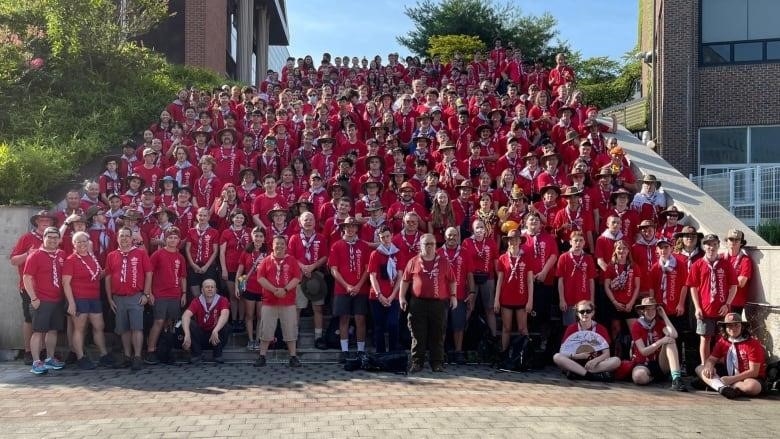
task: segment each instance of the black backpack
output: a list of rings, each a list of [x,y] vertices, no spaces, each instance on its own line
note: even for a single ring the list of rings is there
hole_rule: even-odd
[[[527,336],[518,336],[513,339],[510,345],[508,360],[506,365],[509,370],[526,372],[532,369],[534,364],[534,351],[531,338]]]

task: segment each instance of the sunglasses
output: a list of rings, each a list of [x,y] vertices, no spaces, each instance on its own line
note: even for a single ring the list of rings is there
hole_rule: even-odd
[[[577,310],[578,314],[583,315],[589,314],[593,312],[593,310],[591,309],[583,309],[581,310]]]

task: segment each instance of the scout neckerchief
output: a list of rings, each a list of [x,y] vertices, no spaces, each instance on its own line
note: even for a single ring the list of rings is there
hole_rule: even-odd
[[[400,234],[402,242],[405,244],[409,253],[413,254],[419,250],[418,243],[420,234],[418,229],[415,233],[411,243],[407,240],[406,236],[412,236],[407,234],[403,230]]]
[[[664,304],[668,303],[667,299],[668,297],[668,285],[667,287],[668,273],[673,273],[676,269],[677,261],[675,257],[671,256],[665,261],[659,260],[659,265],[661,269],[661,285],[660,285],[662,296],[662,300]]]
[[[313,262],[311,250],[311,247],[316,237],[316,232],[312,231],[311,236],[307,238],[305,231],[301,229],[300,234],[300,239],[303,246],[305,250],[305,258],[307,262],[311,263]]]
[[[52,267],[52,283],[55,287],[59,288],[60,284],[60,274],[58,268],[57,259],[59,255],[59,250],[57,249],[51,252],[41,247],[41,250],[51,259]]]
[[[203,323],[205,324],[209,322],[212,312],[216,307],[219,301],[219,296],[216,295],[212,297],[212,300],[210,304],[206,301],[204,294],[201,294],[198,299],[204,311]]]
[[[91,260],[95,267],[94,270],[90,265],[82,256],[77,253],[75,253],[76,256],[80,261],[86,268],[90,275],[90,280],[94,282],[98,280],[102,268],[101,267],[97,259],[91,252],[87,256]]]
[[[621,264],[614,262],[614,269],[617,276],[611,281],[610,286],[612,290],[623,290],[627,286],[630,269],[628,262]]]
[[[740,336],[741,337],[733,338],[729,337],[728,340],[731,343],[726,356],[726,361],[727,371],[729,376],[735,376],[738,372],[738,352],[737,345],[742,342],[747,341],[747,338]]]
[[[205,228],[201,231],[200,225],[196,225],[194,228],[198,236],[197,248],[196,253],[196,262],[200,263],[204,263],[208,260],[207,256],[209,252],[205,243],[204,237],[209,230],[211,225],[206,224]]]
[[[380,243],[376,250],[383,255],[388,256],[388,261],[386,265],[386,270],[388,278],[391,282],[394,282],[398,274],[397,269],[397,259],[395,255],[400,251],[392,242],[387,246],[382,243]]]
[[[357,243],[357,237],[354,236],[352,240],[342,239],[347,244],[348,248],[349,255],[348,259],[350,272],[359,273],[359,262],[357,259],[356,251],[355,247]]]
[[[245,248],[249,241],[249,237],[244,227],[239,227],[239,231],[235,229],[235,226],[231,226],[230,229],[236,241],[236,249],[241,250]]]
[[[522,259],[522,251],[518,249],[518,253],[517,256],[512,256],[511,252],[508,249],[507,253],[510,271],[508,277],[507,282],[511,282],[513,278],[517,275],[519,278],[520,274],[518,272]]]
[[[710,261],[705,257],[705,261],[710,269],[709,281],[710,285],[710,298],[713,302],[717,294],[717,266],[721,260],[719,256],[718,256],[715,261]]]

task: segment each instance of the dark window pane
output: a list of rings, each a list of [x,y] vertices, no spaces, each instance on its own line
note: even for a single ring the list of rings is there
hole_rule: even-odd
[[[700,165],[742,164],[747,162],[747,128],[702,128],[700,131]]]
[[[734,44],[734,62],[738,62],[761,61],[763,58],[763,43],[759,42],[752,42],[750,43],[746,43]]]
[[[780,154],[778,154],[778,139],[780,139],[780,126],[774,126],[770,127],[755,127],[751,128],[751,163],[780,163]]]
[[[780,41],[770,41],[766,43],[767,47],[766,46],[767,56],[767,60],[780,60]]]
[[[730,62],[730,46],[726,44],[722,44],[720,45],[714,45],[702,46],[703,64],[717,64],[726,63]]]

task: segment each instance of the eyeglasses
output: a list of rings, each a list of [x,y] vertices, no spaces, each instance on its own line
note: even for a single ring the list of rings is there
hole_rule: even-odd
[[[591,309],[583,309],[581,310],[577,310],[578,314],[583,315],[589,314],[593,312],[593,310]]]

